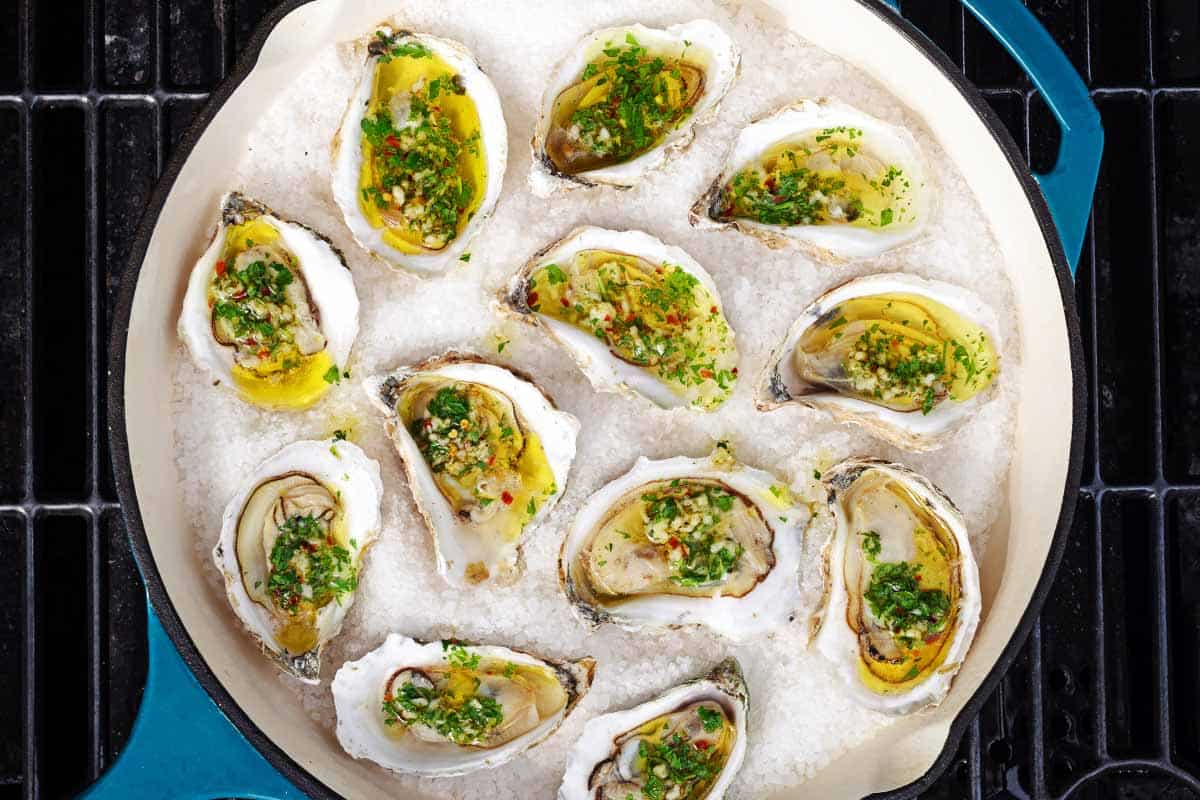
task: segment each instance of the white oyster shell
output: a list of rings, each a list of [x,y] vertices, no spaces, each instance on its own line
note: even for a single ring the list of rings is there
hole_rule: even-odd
[[[808,506],[792,496],[791,492],[769,473],[720,458],[720,449],[710,458],[675,457],[663,460],[639,459],[630,471],[596,491],[580,508],[563,543],[559,560],[559,581],[578,616],[592,628],[609,621],[629,630],[687,625],[702,625],[737,642],[759,636],[798,620],[808,621],[813,611],[800,591],[799,574],[804,538],[811,516]],[[594,532],[619,500],[648,483],[679,478],[696,478],[717,481],[755,505],[773,535],[774,567],[748,593],[738,596],[640,595],[608,605],[593,605],[582,596],[586,590],[577,586],[570,567],[580,556]]]
[[[995,382],[966,401],[943,400],[925,414],[920,411],[900,411],[839,393],[825,386],[810,384],[798,374],[792,353],[805,332],[840,304],[852,298],[886,294],[908,294],[928,297],[983,329],[997,354],[1002,348],[996,313],[973,293],[955,285],[899,273],[886,273],[854,279],[830,290],[811,303],[794,322],[785,340],[772,352],[756,386],[756,405],[760,410],[769,411],[791,403],[796,403],[827,412],[838,421],[856,423],[895,445],[914,452],[928,451],[944,445],[950,435],[996,395]]]
[[[623,734],[636,729],[645,723],[693,703],[709,700],[720,705],[734,725],[736,739],[719,777],[701,800],[720,800],[731,785],[744,759],[747,748],[747,720],[749,709],[749,694],[738,662],[731,657],[717,665],[708,675],[677,686],[650,700],[626,710],[607,713],[589,720],[570,755],[558,794],[558,800],[593,800],[595,793],[588,787],[595,767],[613,754],[615,740]]]
[[[346,537],[354,566],[361,571],[363,555],[377,537],[381,527],[380,504],[383,488],[378,464],[354,444],[346,441],[298,441],[286,446],[255,468],[224,511],[220,536],[213,550],[214,563],[223,576],[228,599],[235,614],[269,657],[278,662],[282,668],[306,683],[319,683],[320,653],[325,644],[339,633],[345,617],[354,602],[353,591],[326,605],[317,613],[318,644],[311,651],[291,654],[277,642],[278,615],[248,595],[237,553],[238,525],[246,503],[257,488],[267,482],[285,475],[299,473],[313,478],[339,500]],[[266,583],[267,575],[247,575],[245,579]]]
[[[552,672],[566,693],[567,704],[545,718],[531,730],[495,748],[480,748],[418,740],[408,735],[398,736],[385,725],[381,711],[387,682],[398,669],[409,667],[446,667],[448,652],[441,642],[423,643],[393,632],[381,646],[355,661],[347,661],[335,675],[331,687],[337,718],[336,734],[343,749],[353,757],[369,759],[392,771],[439,777],[459,775],[480,769],[497,767],[551,735],[590,688],[595,662],[588,657],[573,661],[554,661],[504,647],[488,645],[467,645],[467,650],[472,656],[543,668]]]
[[[474,355],[451,352],[415,365],[400,368],[389,375],[367,378],[363,385],[370,399],[387,418],[386,427],[404,466],[413,498],[433,537],[439,573],[453,585],[471,585],[474,581],[467,576],[468,565],[482,563],[489,573],[486,580],[503,583],[515,580],[522,568],[521,545],[525,537],[545,520],[565,490],[571,465],[575,455],[579,422],[574,416],[556,409],[549,397],[532,381],[518,376],[508,369],[486,362]],[[504,542],[483,537],[459,520],[437,484],[411,433],[396,415],[395,403],[411,380],[423,376],[438,376],[449,380],[481,384],[509,398],[523,421],[540,441],[554,479],[554,492],[544,497],[516,540]]]
[[[695,227],[734,229],[758,238],[771,248],[797,246],[813,257],[835,263],[871,258],[915,240],[923,234],[936,205],[936,191],[918,144],[907,130],[882,121],[835,99],[805,100],[783,107],[750,123],[738,135],[720,173],[691,209],[690,220]],[[886,229],[857,227],[849,225],[811,225],[777,226],[741,218],[725,221],[716,218],[714,205],[718,203],[720,191],[738,171],[753,164],[774,147],[841,125],[861,130],[860,147],[885,163],[900,167],[911,184],[911,222],[890,225]]]
[[[209,304],[208,289],[225,245],[225,235],[229,227],[256,219],[266,222],[280,233],[279,243],[295,257],[310,303],[315,309],[318,326],[326,341],[325,349],[333,364],[343,367],[347,364],[358,329],[359,302],[352,275],[341,254],[325,237],[303,224],[281,218],[265,206],[237,192],[230,192],[221,199],[219,221],[210,243],[191,270],[178,324],[178,333],[195,362],[210,373],[217,382],[227,387],[236,388],[233,377],[234,347],[219,344],[213,333],[213,312]]]
[[[655,265],[671,264],[694,276],[710,297],[723,321],[726,314],[715,281],[705,268],[681,248],[665,244],[654,236],[638,230],[614,230],[591,226],[583,226],[575,229],[562,239],[540,250],[510,281],[501,298],[501,304],[522,319],[544,330],[567,350],[596,390],[644,397],[662,408],[699,407],[648,370],[616,357],[607,344],[592,334],[545,314],[534,312],[526,301],[528,280],[538,269],[548,264],[568,261],[580,251],[598,250],[635,256]],[[727,350],[717,357],[722,367],[736,369],[738,360],[734,331],[728,321]],[[719,403],[704,408],[714,411]]]
[[[467,95],[474,101],[480,121],[480,133],[486,168],[486,185],[483,198],[474,215],[459,235],[445,247],[435,252],[404,253],[385,242],[380,230],[372,226],[361,211],[359,184],[362,166],[361,127],[374,86],[375,68],[380,57],[367,50],[361,76],[333,142],[331,178],[332,192],[356,241],[364,248],[390,265],[421,275],[438,274],[455,265],[474,237],[493,212],[501,192],[508,154],[507,129],[497,91],[470,51],[459,42],[426,34],[396,31],[386,24],[377,29],[387,36],[396,35],[406,41],[419,42],[448,64],[460,76]],[[373,31],[367,46],[379,36]]]
[[[939,703],[945,698],[974,638],[981,612],[981,595],[978,570],[962,515],[949,498],[927,479],[904,466],[870,458],[855,458],[842,462],[825,472],[822,481],[829,490],[831,507],[835,520],[835,530],[825,548],[826,573],[829,584],[827,605],[815,640],[818,649],[834,666],[855,700],[864,706],[887,714],[904,715]],[[848,618],[849,591],[844,576],[847,548],[861,546],[851,531],[841,498],[856,480],[869,471],[878,471],[903,484],[952,532],[961,558],[957,565],[961,589],[955,626],[942,663],[916,685],[902,692],[880,693],[865,685],[860,674],[860,637]]]
[[[606,185],[627,188],[637,184],[649,172],[661,166],[670,154],[689,145],[695,134],[695,126],[710,121],[715,115],[718,105],[737,77],[740,65],[740,53],[736,45],[724,30],[711,21],[700,19],[659,29],[636,24],[599,30],[581,39],[557,66],[544,93],[532,143],[533,165],[528,179],[535,196],[546,197],[556,190],[583,186]],[[698,60],[706,67],[705,86],[691,116],[653,148],[624,163],[569,175],[561,173],[545,153],[546,139],[550,131],[554,101],[563,90],[577,83],[586,65],[598,56],[607,43],[624,46],[629,33],[652,55],[669,55],[677,57],[686,50],[689,60]]]

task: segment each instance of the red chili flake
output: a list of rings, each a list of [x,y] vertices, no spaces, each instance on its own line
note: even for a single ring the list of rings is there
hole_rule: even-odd
[[[527,297],[527,303],[531,305],[538,303],[538,294],[535,290],[535,292],[530,292]]]
[[[710,313],[715,314],[719,311],[718,310],[717,306],[714,305],[710,307]]]
[[[224,275],[226,271],[226,262],[223,260],[218,260],[216,264],[216,268],[215,270],[217,275],[220,276]]]
[[[679,547],[680,541],[677,537],[671,536],[668,541],[669,547],[673,549]]]
[[[496,456],[493,454],[488,458],[487,463],[490,466],[494,463]]]
[[[940,634],[934,633],[929,635],[924,638],[924,642],[927,644],[931,644],[937,642],[941,638]]]
[[[504,491],[501,496],[502,502],[507,505],[511,505],[515,499],[513,497],[508,491]]]
[[[657,274],[661,274],[664,272],[663,271],[662,267],[656,267],[656,270],[655,270]]]
[[[736,376],[738,373],[738,369],[739,368],[735,367],[731,370],[732,374]]]
[[[432,428],[433,424],[432,419],[427,418],[423,422],[425,428],[428,429]]]
[[[234,295],[234,299],[244,299],[246,296],[246,292],[243,290],[240,291]]]
[[[386,692],[384,698],[384,703],[391,703],[394,699],[392,694],[390,692]]]
[[[777,196],[773,196],[773,201],[776,205],[784,202],[786,198],[785,197],[776,195]]]
[[[606,314],[603,319],[607,322],[607,321],[611,321],[612,319],[611,315],[607,314]]]
[[[712,371],[707,369],[700,370],[700,375],[702,378],[709,379],[713,377]]]
[[[635,314],[631,313],[629,313],[626,318],[627,323],[628,322],[632,322],[635,318]]]
[[[389,135],[385,140],[388,145],[392,147],[397,148],[401,147],[400,141],[393,135]]]
[[[333,538],[331,534],[329,534],[326,538],[326,543],[331,546],[335,543]]]
[[[709,742],[702,740],[698,740],[695,744],[696,749],[703,751],[707,750],[709,746]]]
[[[917,575],[914,575],[914,580],[918,582],[920,582],[922,578],[919,574],[915,574]]]
[[[565,307],[570,307],[570,304],[568,300],[564,297],[560,299],[560,301],[561,305]]]
[[[269,349],[263,348],[257,354],[259,358],[266,358],[270,353]]]
[[[669,324],[679,324],[679,319],[673,314],[668,314],[666,319]]]

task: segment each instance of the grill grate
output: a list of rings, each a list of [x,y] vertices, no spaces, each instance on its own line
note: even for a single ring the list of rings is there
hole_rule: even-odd
[[[109,469],[102,378],[111,304],[142,207],[180,135],[273,0],[93,0],[53,3],[18,0],[0,7],[0,258],[0,357],[9,374],[0,389],[0,800],[73,796],[109,765],[128,737],[145,678],[146,623],[140,582],[129,551]],[[1200,171],[1200,9],[1194,0],[1030,0],[1031,6],[1085,76],[1105,122],[1108,146],[1077,286],[1090,383],[1089,436],[1075,526],[1047,607],[1016,662],[970,727],[950,767],[927,793],[929,798],[1200,798],[1200,434]],[[1058,143],[1049,112],[1014,63],[955,0],[906,0],[904,12],[934,39],[981,89],[1037,169],[1048,167]]]

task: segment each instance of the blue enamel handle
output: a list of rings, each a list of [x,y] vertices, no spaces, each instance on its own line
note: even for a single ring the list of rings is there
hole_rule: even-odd
[[[211,800],[215,798],[237,797],[258,800],[305,800],[305,796],[294,787],[245,739],[203,689],[178,652],[147,601],[147,626],[149,650],[149,670],[141,706],[130,739],[115,763],[82,797],[88,800]]]
[[[984,25],[1027,73],[1058,121],[1062,135],[1056,163],[1050,172],[1036,175],[1059,234],[1073,276],[1077,267],[1090,214],[1103,147],[1104,137],[1099,115],[1090,98],[1087,87],[1065,54],[1031,12],[1018,0],[961,0],[962,4]],[[883,0],[898,11],[898,0]]]

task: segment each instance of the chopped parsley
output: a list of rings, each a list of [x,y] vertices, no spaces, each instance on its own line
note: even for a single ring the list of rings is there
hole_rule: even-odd
[[[341,379],[341,373],[339,369],[336,365],[333,365],[324,373],[323,378],[326,383],[331,384],[340,383]]]
[[[433,681],[423,681],[420,686],[411,680],[406,682],[392,694],[386,695],[382,707],[384,722],[389,727],[399,724],[405,726],[420,725],[430,729],[443,738],[458,745],[480,745],[485,743],[489,734],[504,720],[503,710],[497,699],[477,693],[461,701],[448,690],[445,683],[440,687]]]
[[[944,631],[950,619],[950,599],[946,592],[939,589],[921,589],[920,584],[919,566],[905,562],[881,562],[874,565],[867,590],[863,594],[873,616],[890,631],[897,641],[909,647],[919,640],[928,640]]]
[[[292,516],[279,526],[279,534],[271,548],[268,590],[276,607],[296,615],[304,607],[320,608],[354,590],[357,585],[357,574],[347,550],[336,543],[325,522],[309,514]]]
[[[744,545],[731,536],[730,514],[735,502],[732,494],[716,486],[692,481],[676,480],[665,486],[641,495],[646,537],[652,542],[666,548],[672,583],[686,587],[720,585],[736,569],[745,550]]]

